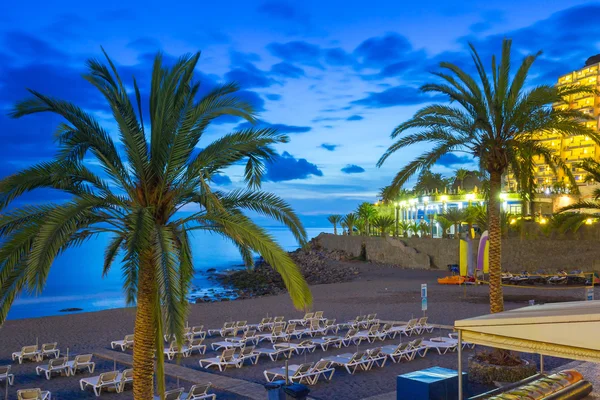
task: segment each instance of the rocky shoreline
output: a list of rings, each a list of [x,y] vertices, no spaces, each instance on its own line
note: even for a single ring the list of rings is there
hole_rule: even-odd
[[[331,251],[321,248],[316,240],[312,240],[304,247],[289,253],[291,257],[296,263],[309,285],[340,283],[354,280],[359,274],[358,267],[348,266],[347,262],[354,259],[342,251],[335,250]],[[215,275],[215,279],[224,287],[237,293],[237,299],[249,298],[263,296],[276,295],[285,292],[285,288],[281,278],[268,263],[260,259],[256,264],[254,270],[241,270],[228,273]],[[199,298],[200,302],[206,301]]]

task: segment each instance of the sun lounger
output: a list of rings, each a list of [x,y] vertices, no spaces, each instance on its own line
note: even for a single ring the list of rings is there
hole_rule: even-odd
[[[207,334],[207,332],[203,330],[205,326],[201,325],[198,325],[200,326],[195,326],[191,327],[188,337],[190,339],[199,339],[197,338],[205,339]]]
[[[26,346],[22,347],[21,351],[12,353],[12,361],[18,359],[20,365],[23,361],[23,360],[27,359],[35,361],[40,361],[40,353],[37,345]]]
[[[220,356],[211,358],[204,359],[199,361],[200,367],[204,368],[208,368],[212,366],[217,366],[221,372],[228,366],[234,366],[238,368],[241,366],[239,359],[234,359],[235,349],[233,348],[229,348],[224,350]]]
[[[314,316],[314,313],[312,312],[309,312],[305,313],[304,317],[300,319],[292,319],[288,321],[289,324],[293,323],[302,325],[303,326],[307,324]]]
[[[43,391],[37,387],[33,389],[25,389],[17,390],[17,400],[51,400],[51,393],[48,391]]]
[[[168,333],[163,335],[164,339],[167,342],[175,341],[176,340],[176,336],[172,334]],[[191,334],[191,328],[189,327],[185,327],[187,328],[184,328],[182,335],[183,338],[186,338],[190,336]]]
[[[314,363],[305,363],[298,365],[289,365],[287,370],[287,374],[288,380],[294,383],[301,383],[303,380],[310,384],[312,382],[313,376],[310,371],[313,367]],[[263,371],[265,378],[268,382],[273,382],[276,378],[286,379],[286,367],[280,367]]]
[[[409,336],[409,334],[407,330],[407,325],[401,325],[385,324],[381,330],[381,333],[387,337],[391,339],[395,339],[398,334],[402,335],[403,333]]]
[[[333,362],[326,360],[318,360],[314,365],[307,373],[313,376],[312,380],[309,384],[317,384],[319,377],[324,377],[325,380],[329,382],[332,378],[335,372],[335,368],[332,367]]]
[[[386,354],[395,364],[403,359],[407,361],[411,361],[414,357],[415,353],[411,348],[410,344],[407,341],[398,345],[383,346],[381,349],[382,353]]]
[[[400,334],[404,334],[406,336],[410,336],[415,332],[419,332],[417,327],[418,319],[411,319],[404,325],[397,325],[393,326],[393,330]]]
[[[312,337],[319,334],[324,335],[328,329],[323,326],[321,326],[321,323],[319,319],[311,319],[309,325],[306,329],[297,332],[301,335],[297,337],[301,337],[304,335],[308,335]]]
[[[324,336],[326,337],[319,338],[315,338],[311,339],[312,344],[320,345],[323,351],[326,351],[330,345],[336,347],[341,348],[343,339],[342,337],[334,336]]]
[[[208,391],[211,387],[211,383],[207,383],[205,384],[201,384],[193,385],[188,393],[183,393],[181,397],[182,400],[203,400],[207,399],[216,400],[216,394],[209,394]]]
[[[87,354],[83,355],[77,355],[73,361],[67,361],[67,365],[69,370],[69,374],[74,376],[78,370],[88,368],[89,373],[93,373],[95,368],[95,364],[92,360],[92,354]]]
[[[463,341],[462,342],[462,347],[463,349],[468,348],[475,348],[475,345],[476,344]],[[458,345],[458,334],[456,333],[449,333],[448,335],[450,340],[451,340],[457,343]]]
[[[215,329],[209,329],[208,331],[208,335],[214,335],[218,334],[223,337],[234,332],[235,330],[235,322],[225,322],[221,328]]]
[[[435,349],[440,355],[445,354],[449,351],[453,352],[457,349],[458,345],[458,341],[453,341],[449,338],[443,338],[434,338],[427,340],[423,340],[423,344],[430,348]]]
[[[188,341],[187,345],[189,349],[189,354],[192,355],[192,353],[196,350],[197,350],[199,354],[205,354],[207,347],[207,346],[203,344],[204,338],[193,338]]]
[[[123,352],[124,351],[131,347],[133,347],[134,343],[134,336],[135,335],[131,334],[130,335],[126,335],[123,340],[119,340],[111,342],[111,348],[114,349],[119,346]]]
[[[421,317],[417,322],[415,328],[417,332],[417,333],[421,334],[424,332],[429,332],[429,333],[433,332],[434,328],[432,325],[428,324],[428,317]]]
[[[181,400],[183,394],[184,388],[178,388],[173,390],[165,391],[164,394],[164,400]],[[161,400],[161,398],[162,397],[154,395],[154,400]]]
[[[352,328],[347,331],[345,336],[342,339],[342,344],[346,347],[348,347],[352,342],[353,337],[358,333],[358,330],[353,328]]]
[[[13,385],[14,381],[14,375],[10,373],[11,367],[11,365],[6,365],[4,366],[0,366],[0,382],[4,381],[5,379],[8,383],[8,385]]]
[[[337,325],[341,328],[347,328],[360,329],[358,328],[363,327],[366,322],[366,316],[358,316],[353,320],[351,320]]]
[[[283,327],[280,325],[275,325],[272,331],[268,333],[257,334],[258,342],[265,340],[269,340],[272,344],[279,340],[288,341],[291,336],[283,331]]]
[[[283,316],[277,316],[273,318],[273,322],[274,324],[281,323],[285,323],[285,317]]]
[[[57,343],[55,342],[53,343],[48,343],[42,344],[40,351],[40,359],[41,361],[44,357],[48,357],[53,356],[53,358],[58,358],[60,355],[60,351],[57,347]]]
[[[284,343],[276,344],[273,346],[275,349],[282,348],[290,348],[294,349],[297,354],[302,354],[305,352],[314,352],[317,346],[310,340],[306,340],[299,343]]]
[[[324,312],[322,311],[316,311],[313,316],[313,320],[314,319],[321,321],[325,321],[327,319],[323,317]]]
[[[245,331],[241,337],[238,337],[226,338],[225,341],[235,343],[247,344],[248,343],[257,343],[259,339],[256,335],[257,331],[253,329],[250,329]]]
[[[180,355],[184,357],[186,357],[190,356],[191,352],[189,346],[185,345],[180,346],[174,341],[172,341],[168,347],[163,349],[164,356],[165,354],[169,360],[172,360],[175,356]]]
[[[334,366],[341,366],[345,368],[349,374],[354,374],[357,368],[360,368],[364,370],[368,370],[371,366],[371,362],[364,351],[360,351],[353,354],[351,353],[347,353],[323,358],[323,360],[331,361]]]
[[[364,325],[365,327],[366,328],[374,324],[379,324],[380,322],[381,321],[377,318],[377,314],[376,313],[374,314],[368,314],[366,317],[366,325]]]
[[[421,357],[425,357],[430,347],[424,343],[423,339],[421,337],[410,342],[409,343],[410,350],[413,351],[413,359],[417,356],[415,355],[420,355]]]
[[[372,368],[373,366],[377,366],[381,368],[385,365],[387,359],[387,355],[382,352],[382,348],[381,347],[377,347],[366,351],[366,357],[371,363],[370,367],[368,368]]]
[[[284,357],[289,359],[295,350],[291,348],[255,348],[253,352],[259,356],[263,354],[268,356],[272,361],[276,361],[281,353]]]
[[[234,354],[233,358],[239,361],[239,365],[242,366],[246,360],[250,360],[251,364],[256,364],[260,355],[254,352],[255,346],[246,346],[241,348]]]
[[[96,396],[100,396],[101,392],[103,388],[114,387],[117,392],[119,392],[121,387],[120,372],[118,371],[112,371],[103,373],[98,376],[88,377],[80,379],[80,387],[83,392],[88,386],[91,386]]]
[[[119,385],[118,391],[122,393],[125,389],[126,385],[130,383],[133,383],[134,377],[133,373],[133,369],[127,369],[118,375]]]
[[[364,339],[370,343],[371,343],[378,339],[381,340],[385,339],[385,334],[379,331],[380,325],[378,324],[374,324],[367,330],[360,331],[355,334],[351,339],[352,343],[359,345]]]
[[[255,329],[261,332],[265,330],[269,330],[272,328],[273,324],[273,319],[270,317],[266,317],[261,319],[261,321],[257,324],[249,324],[248,327],[250,329]]]
[[[339,330],[339,326],[336,323],[336,319],[326,319],[324,323],[324,335],[327,335],[329,332],[337,334]]]
[[[48,364],[39,366],[36,367],[36,372],[39,376],[43,371],[47,379],[50,380],[52,373],[66,374],[64,375],[69,376],[69,366],[67,365],[67,361],[66,357],[50,359]]]

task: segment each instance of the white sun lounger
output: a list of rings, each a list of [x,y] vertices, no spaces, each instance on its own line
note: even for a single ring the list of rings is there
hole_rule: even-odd
[[[234,332],[235,330],[236,323],[234,322],[225,322],[221,328],[211,329],[208,330],[208,335],[214,335],[218,334],[223,337]]]
[[[203,400],[207,399],[216,400],[216,394],[209,394],[208,391],[211,387],[211,383],[207,383],[205,384],[201,384],[193,385],[188,393],[183,393],[181,397],[182,400]]]
[[[337,334],[339,330],[339,326],[336,323],[336,319],[326,319],[324,323],[324,335],[327,335],[330,331],[333,333]]]
[[[234,359],[235,349],[233,348],[229,348],[224,350],[220,356],[200,360],[199,363],[201,368],[208,368],[212,366],[218,367],[220,371],[222,371],[229,366],[241,367],[240,359]]]
[[[458,346],[458,341],[453,341],[449,338],[433,338],[428,340],[424,340],[422,343],[428,347],[434,349],[441,355],[445,354],[450,351],[451,352],[456,351]]]
[[[38,346],[34,345],[29,345],[31,346],[26,346],[22,347],[21,351],[12,353],[12,361],[18,359],[20,365],[23,361],[23,360],[27,359],[35,361],[40,361],[40,353],[38,349]]]
[[[86,354],[84,355],[77,355],[74,360],[68,361],[66,363],[68,367],[70,375],[74,376],[79,370],[87,368],[89,373],[93,373],[95,368],[95,364],[92,360],[93,354]]]
[[[314,352],[317,346],[310,340],[306,340],[299,343],[284,343],[274,344],[274,349],[283,348],[292,348],[298,354],[302,354],[305,352]]]
[[[186,345],[179,346],[175,341],[172,341],[167,348],[164,348],[163,351],[164,355],[166,355],[169,360],[171,360],[175,357],[179,355],[184,356],[182,357],[187,357],[191,355],[191,349]]]
[[[14,383],[14,376],[11,372],[10,374],[11,366],[12,365],[7,365],[3,366],[0,366],[0,382],[4,381],[5,379],[8,383],[8,385],[13,385]]]
[[[183,393],[184,389],[183,387],[175,389],[174,389],[167,391],[164,392],[164,400],[181,400],[182,398]],[[160,396],[155,395],[153,400],[161,400]]]
[[[192,355],[194,351],[196,351],[197,350],[199,354],[205,354],[207,347],[207,346],[203,344],[204,340],[204,338],[193,338],[188,341],[187,345],[189,349],[189,354]]]
[[[254,352],[255,346],[246,346],[239,349],[233,356],[234,360],[238,360],[241,367],[247,359],[252,364],[257,364],[260,355]]]
[[[176,339],[175,335],[168,333],[163,335],[164,339],[167,342],[175,341]],[[190,337],[191,333],[191,328],[189,327],[185,327],[183,331],[182,336],[184,338]]]
[[[258,343],[264,340],[269,340],[272,344],[279,340],[288,341],[291,336],[283,331],[283,327],[280,325],[275,325],[272,331],[268,333],[262,333],[257,335],[258,339]]]
[[[343,339],[342,337],[334,336],[324,336],[326,337],[319,338],[315,338],[311,339],[311,342],[315,344],[320,346],[323,351],[326,351],[330,345],[336,347],[340,348],[343,344]]]
[[[381,347],[377,347],[372,349],[366,350],[366,358],[371,362],[370,369],[374,366],[379,366],[377,367],[383,368],[385,365],[387,359],[387,355],[382,352],[382,348]]]
[[[51,393],[48,391],[43,391],[39,388],[34,388],[32,389],[25,389],[17,390],[17,400],[51,400]]]
[[[60,355],[60,351],[57,347],[57,342],[53,342],[55,343],[48,343],[42,344],[40,351],[40,359],[41,361],[44,357],[48,357],[52,356],[54,358],[58,358]]]
[[[307,335],[313,337],[318,334],[325,335],[328,329],[321,325],[320,319],[311,319],[308,327],[303,330],[297,331],[289,335],[294,336],[299,338],[303,336],[303,335]]]
[[[297,319],[292,319],[288,321],[288,323],[292,323],[299,324],[303,326],[307,324],[314,316],[314,313],[312,312],[306,312],[303,318]]]
[[[312,382],[313,376],[310,372],[314,364],[312,363],[306,363],[298,365],[289,365],[287,370],[288,374],[287,376],[289,381],[294,382],[301,383],[303,380],[310,384]],[[280,367],[267,370],[263,372],[265,378],[268,382],[272,382],[278,378],[286,379],[286,367]]]
[[[262,355],[267,355],[272,361],[276,361],[281,353],[284,357],[289,359],[295,350],[292,348],[255,348],[253,352],[259,356]]]
[[[349,328],[358,329],[361,327],[363,327],[366,322],[366,316],[358,316],[353,320],[351,320],[337,325],[341,328]]]
[[[364,370],[369,370],[371,366],[371,362],[364,351],[360,351],[353,354],[351,353],[347,353],[323,358],[323,360],[331,361],[334,366],[341,366],[345,368],[349,374],[354,374],[357,368],[360,368]]]
[[[403,359],[407,361],[413,360],[415,353],[411,348],[410,344],[407,341],[396,346],[395,345],[383,346],[381,350],[386,355],[395,363],[397,363]]]
[[[345,336],[342,339],[342,344],[346,347],[347,347],[352,343],[352,339],[358,332],[358,330],[353,328],[352,328],[347,331]]]
[[[125,336],[123,340],[119,340],[111,342],[111,348],[114,349],[119,346],[123,352],[124,351],[131,347],[133,347],[134,343],[134,334],[130,334]]]
[[[311,383],[315,385],[320,377],[324,377],[325,380],[329,382],[332,378],[335,372],[335,368],[331,367],[333,363],[327,360],[318,360],[314,365],[309,371],[308,374],[312,374],[313,376]]]
[[[357,332],[351,339],[352,343],[359,345],[364,339],[370,343],[371,343],[378,339],[382,341],[385,337],[385,333],[379,332],[380,324],[375,324],[371,325],[369,329]]]
[[[456,333],[450,333],[448,334],[449,338],[448,339],[444,338],[442,338],[446,340],[450,339],[449,340],[458,344],[458,334]],[[476,345],[473,343],[462,341],[462,347],[463,349],[467,348],[471,348],[471,349],[475,348]]]
[[[425,357],[430,347],[424,343],[423,338],[419,338],[409,342],[410,350],[414,352],[413,357],[413,359],[418,355],[422,357]]]
[[[273,318],[269,317],[266,317],[261,319],[261,321],[257,324],[249,324],[248,327],[250,329],[255,329],[261,332],[265,330],[269,330],[272,328],[273,324]]]
[[[204,329],[204,325],[198,325],[200,326],[195,326],[191,327],[191,329],[188,335],[188,338],[191,339],[201,338],[205,340],[207,333]]]
[[[254,343],[254,344],[258,342],[259,338],[256,334],[257,334],[257,331],[253,329],[249,329],[245,331],[241,337],[238,337],[226,338],[225,341],[235,343],[247,344],[248,343]]]
[[[88,377],[80,379],[80,387],[83,392],[88,386],[91,386],[96,396],[100,396],[101,392],[103,388],[114,387],[117,392],[120,392],[121,386],[120,371],[111,371],[103,373],[98,376]]]
[[[133,369],[127,369],[120,373],[118,378],[119,382],[119,387],[118,391],[122,393],[125,389],[126,385],[130,383],[133,383],[134,377],[133,373]]]
[[[415,326],[416,331],[420,334],[424,332],[429,332],[429,333],[433,332],[434,328],[435,327],[429,324],[428,323],[428,317],[424,316],[426,317],[421,317],[417,322]]]
[[[36,372],[38,376],[43,372],[45,375],[47,380],[50,380],[53,373],[58,373],[62,375],[63,374],[69,377],[70,373],[70,369],[65,356],[61,358],[50,359],[48,365],[41,365],[36,367]]]

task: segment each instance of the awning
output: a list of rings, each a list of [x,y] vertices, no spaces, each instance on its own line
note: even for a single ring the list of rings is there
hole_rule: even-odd
[[[462,340],[468,342],[486,346],[522,352],[534,353],[577,360],[582,360],[600,363],[600,300],[590,301],[555,303],[531,306],[494,314],[456,321],[454,329],[462,331]]]

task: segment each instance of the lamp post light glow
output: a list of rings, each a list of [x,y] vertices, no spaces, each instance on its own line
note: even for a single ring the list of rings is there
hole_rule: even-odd
[[[593,221],[593,219],[591,218],[587,218],[585,222],[586,225],[592,225]]]

